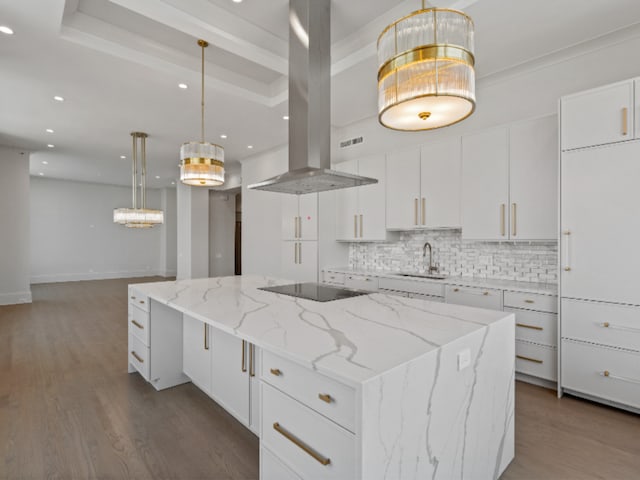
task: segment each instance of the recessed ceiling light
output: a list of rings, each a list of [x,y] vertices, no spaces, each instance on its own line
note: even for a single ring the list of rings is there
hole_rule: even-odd
[[[64,98],[61,96],[57,96],[57,95],[53,97],[55,101],[62,102],[64,101]]]
[[[284,121],[285,120],[289,120],[289,116],[286,115],[282,117]]]
[[[172,180],[171,185],[175,185],[175,181],[173,181]]]
[[[40,176],[44,176],[44,173],[40,172],[39,174]]]
[[[248,145],[247,148],[249,149],[253,149],[253,145]]]
[[[244,0],[231,0],[235,3],[240,3]]]
[[[225,139],[227,138],[227,135],[226,134],[222,134],[221,133],[220,138]]]
[[[126,159],[126,156],[125,155],[121,155],[120,158],[121,159]]]
[[[155,177],[156,179],[160,179],[160,176],[156,175]]]
[[[0,32],[9,35],[13,35],[14,33],[14,31],[10,28],[6,26],[0,26]]]
[[[42,161],[43,166],[44,165],[48,165],[48,161]]]
[[[178,84],[178,86],[180,89],[187,89],[188,87],[188,85],[183,83]]]
[[[46,132],[49,133],[54,133],[54,130],[52,129],[46,129]]]
[[[47,147],[49,148],[53,148],[56,146],[53,144],[48,144]]]

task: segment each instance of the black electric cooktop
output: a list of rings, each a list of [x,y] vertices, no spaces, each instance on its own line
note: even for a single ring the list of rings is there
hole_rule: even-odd
[[[293,284],[271,287],[258,288],[261,290],[301,298],[321,302],[325,302],[349,298],[367,294],[371,292],[352,290],[313,283],[298,283]]]

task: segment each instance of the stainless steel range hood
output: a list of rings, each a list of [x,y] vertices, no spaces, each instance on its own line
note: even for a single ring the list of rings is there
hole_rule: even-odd
[[[330,41],[330,0],[290,0],[289,27],[289,171],[283,174],[249,186],[248,188],[291,194],[305,194],[378,183],[376,179],[338,172],[330,169],[330,84],[331,80]]]

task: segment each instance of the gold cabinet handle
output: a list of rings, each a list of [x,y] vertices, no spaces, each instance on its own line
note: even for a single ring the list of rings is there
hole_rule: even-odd
[[[301,264],[303,263],[302,254],[302,243],[299,242],[298,245],[298,263]]]
[[[364,215],[360,214],[360,238],[364,237],[363,236],[363,216]]]
[[[455,292],[459,292],[459,288],[454,288],[453,291]]]
[[[633,378],[621,376],[613,374],[609,371],[605,370],[599,374],[610,379],[612,379],[629,383],[640,385],[640,379]]]
[[[488,293],[490,292],[487,291],[483,292],[483,294],[484,296],[488,296],[490,294]]]
[[[208,326],[205,322],[204,324],[204,348],[205,350],[209,350],[209,345],[208,330]]]
[[[270,371],[271,374],[275,376],[281,376],[282,374],[281,370],[276,368],[271,368]]]
[[[255,377],[255,371],[254,360],[255,362],[254,354],[254,350],[255,346],[253,344],[249,344],[249,373],[250,377]]]
[[[144,327],[139,323],[135,320],[131,320],[131,322],[132,324],[140,329],[144,329]]]
[[[535,326],[526,324],[516,323],[517,328],[518,327],[525,328],[529,329],[542,331],[543,329],[543,327]]]
[[[241,370],[242,372],[246,372],[247,371],[246,364],[246,341],[244,340],[242,340],[242,353]]]
[[[629,108],[626,107],[622,108],[622,135],[624,136],[628,135],[628,109]]]
[[[333,402],[333,398],[328,394],[318,394],[318,398],[323,401],[327,403],[331,403]]]
[[[535,359],[533,358],[520,355],[516,355],[516,358],[519,359],[535,363],[539,364],[543,364],[543,361],[541,360]]]
[[[145,302],[142,300],[139,301],[140,304],[144,304]]]
[[[424,197],[422,197],[421,214],[422,224],[423,226],[426,225],[426,198]]]
[[[601,325],[605,328],[609,328],[610,327],[610,323],[609,322],[605,322]]]
[[[534,301],[529,299],[525,299],[524,302],[529,304],[533,304],[535,303]]]
[[[357,215],[358,214],[354,215],[354,238],[356,238],[358,237],[357,222]]]
[[[418,198],[415,198],[414,205],[414,223],[417,227],[418,223],[418,202],[419,202]]]
[[[302,239],[302,227],[301,216],[298,216],[298,238]]]
[[[297,446],[320,463],[325,466],[329,465],[331,462],[329,458],[323,456],[317,452],[309,446],[304,442],[289,432],[285,429],[277,422],[273,423],[273,428],[279,433]]]
[[[512,235],[515,236],[517,235],[517,204],[513,202],[512,207]]]
[[[134,296],[129,297],[134,300],[137,298]]]
[[[571,231],[569,230],[564,230],[562,233],[564,239],[563,252],[565,267],[564,265],[563,270],[567,272],[571,271],[571,267],[569,265],[569,254],[570,256],[569,247],[569,236],[571,235]]]
[[[137,360],[141,363],[144,363],[144,361],[135,351],[131,351],[131,355]]]
[[[500,211],[501,232],[501,236],[505,236],[506,232],[505,221],[505,204],[501,204]]]

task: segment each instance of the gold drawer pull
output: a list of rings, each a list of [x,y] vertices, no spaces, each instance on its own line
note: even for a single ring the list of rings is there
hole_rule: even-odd
[[[602,372],[599,372],[599,374],[610,379],[617,380],[629,383],[640,385],[640,379],[631,378],[617,375],[613,374],[606,370]]]
[[[454,288],[453,291],[455,292],[459,292],[459,288]]]
[[[242,350],[241,355],[242,353],[241,366],[241,370],[242,372],[246,372],[247,371],[246,364],[246,341],[244,340],[242,340]]]
[[[141,324],[134,320],[132,320],[131,323],[140,329],[144,329],[144,328]]]
[[[141,363],[144,363],[144,360],[138,355],[137,355],[135,351],[131,351],[132,356]]]
[[[281,376],[282,374],[281,370],[280,370],[276,368],[275,369],[271,368],[273,369],[270,369],[270,373],[274,375],[275,376]]]
[[[129,297],[134,300],[137,298],[134,296]]]
[[[604,370],[603,375],[606,377],[610,376],[610,372],[609,371],[605,371]]]
[[[571,271],[571,268],[567,266],[563,268],[565,269],[564,270],[568,272],[569,271]]]
[[[142,300],[139,301],[140,304],[144,304],[145,302]]]
[[[519,327],[525,328],[542,331],[543,329],[543,327],[536,326],[518,323],[516,323],[516,326]]]
[[[489,292],[483,292],[484,297],[485,296],[488,296],[489,294]]]
[[[323,401],[327,403],[331,403],[334,401],[332,397],[328,394],[318,394],[318,398]]]
[[[542,364],[543,364],[543,361],[541,360],[536,359],[524,356],[518,355],[516,355],[516,358],[519,359],[535,363]]]
[[[524,302],[529,304],[533,304],[536,303],[532,300],[527,299],[525,300],[524,301]]]
[[[628,134],[628,109],[629,108],[625,107],[622,110],[622,135],[625,136]]]
[[[605,328],[609,328],[610,327],[610,323],[609,322],[605,322],[601,325]]]
[[[318,453],[310,447],[305,443],[299,439],[282,427],[280,425],[277,421],[273,424],[273,428],[279,433],[304,451],[313,458],[320,463],[325,466],[329,465],[331,462],[329,458],[325,457]]]
[[[255,367],[254,350],[255,346],[253,344],[249,344],[249,376],[251,377],[255,377]]]

